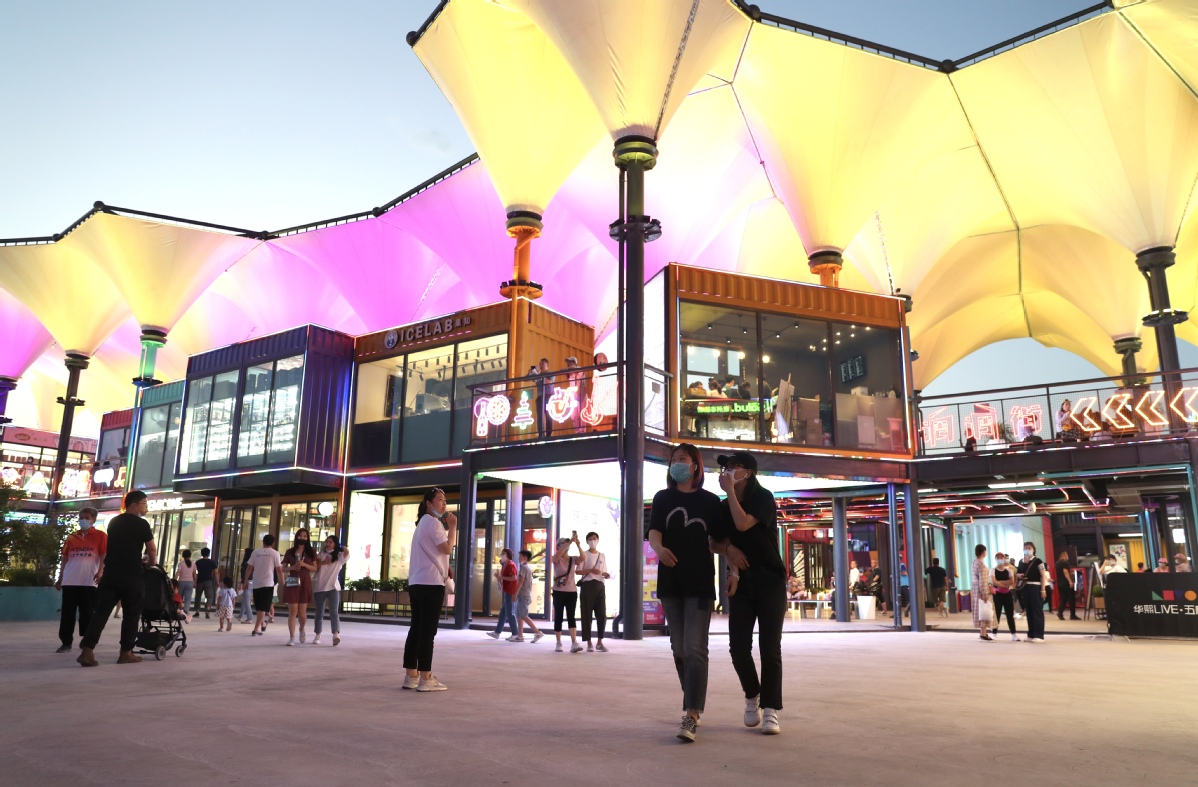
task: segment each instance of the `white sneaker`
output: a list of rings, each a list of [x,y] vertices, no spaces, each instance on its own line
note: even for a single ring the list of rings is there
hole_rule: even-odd
[[[431,676],[427,679],[421,679],[416,688],[417,692],[434,692],[445,691],[448,687],[440,682],[435,676]]]
[[[287,646],[294,646],[297,644],[295,639],[290,637],[287,643],[286,642]]]
[[[303,645],[306,641],[306,631],[302,628],[299,633],[299,643]]]
[[[1043,637],[1039,638],[1033,638],[1029,641],[1035,642],[1042,643],[1045,641]]]
[[[594,652],[594,648],[592,643],[591,642],[587,642],[586,647],[587,652]]]
[[[338,632],[333,635],[333,641],[332,643],[334,647],[340,644],[341,638]]]
[[[562,642],[558,641],[555,648],[555,652],[563,652],[563,647]]]
[[[607,652],[608,648],[604,644],[602,641],[599,641],[596,646],[596,650],[600,652]]]
[[[764,708],[762,711],[762,733],[770,735],[778,734],[781,732],[778,717],[778,711],[770,708]]]
[[[493,639],[498,640],[498,639],[500,635],[497,633],[493,631],[489,631],[488,633],[487,631],[487,636]]]
[[[583,646],[579,643],[575,642],[571,646],[571,653],[575,653],[583,651]]]
[[[748,727],[755,727],[762,723],[762,711],[759,705],[759,695],[754,697],[745,699],[744,723]]]
[[[539,632],[534,635],[531,641],[532,644],[535,644],[541,640],[544,636],[543,632]]]
[[[1015,634],[1011,634],[1011,640],[1015,642],[1016,642],[1020,641],[1019,637]]]
[[[405,674],[404,680],[401,688],[407,690],[414,690],[418,687],[420,680],[419,675],[415,676],[409,676]]]
[[[688,714],[683,716],[678,733],[675,736],[686,742],[694,742],[697,727],[696,720]]]
[[[522,642],[526,640],[523,636],[513,635],[505,639],[509,642]]]
[[[313,645],[317,645],[321,644],[321,636],[320,634],[316,634],[313,640]],[[301,636],[301,642],[302,640],[302,634]]]

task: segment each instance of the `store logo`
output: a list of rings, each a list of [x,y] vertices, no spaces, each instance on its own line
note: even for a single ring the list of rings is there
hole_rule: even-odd
[[[384,335],[384,346],[388,349],[392,349],[398,344],[398,333],[395,329],[391,329]]]

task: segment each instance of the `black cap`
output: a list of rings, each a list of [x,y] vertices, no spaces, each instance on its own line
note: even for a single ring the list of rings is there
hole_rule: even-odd
[[[753,455],[747,452],[741,451],[726,455],[721,455],[717,457],[717,462],[720,467],[725,467],[729,465],[737,465],[746,469],[756,472],[758,469],[757,461]]]

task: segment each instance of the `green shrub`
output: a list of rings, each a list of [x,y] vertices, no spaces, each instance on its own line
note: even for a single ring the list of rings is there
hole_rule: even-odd
[[[5,577],[9,586],[30,587],[45,586],[52,584],[52,580],[48,583],[44,581],[44,577],[40,576],[38,572],[34,569],[28,568],[12,568],[5,572]]]
[[[379,580],[366,577],[347,582],[347,589],[354,591],[366,591],[377,590],[379,587]]]

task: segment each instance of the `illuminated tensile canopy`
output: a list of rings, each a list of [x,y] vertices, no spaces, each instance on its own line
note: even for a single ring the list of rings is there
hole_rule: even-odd
[[[171,329],[160,376],[180,370],[185,355],[311,321],[355,334],[496,301],[495,287],[511,270],[512,245],[504,221],[512,208],[542,213],[547,231],[537,248],[537,273],[546,306],[611,333],[616,309],[616,248],[606,231],[617,210],[612,140],[634,134],[656,139],[660,154],[646,194],[646,209],[663,223],[663,239],[647,247],[646,276],[670,261],[811,283],[806,256],[829,248],[843,253],[842,287],[910,295],[916,386],[924,386],[959,359],[995,341],[1026,336],[1077,353],[1112,375],[1121,369],[1115,339],[1141,337],[1140,368],[1156,366],[1154,336],[1140,324],[1150,307],[1134,256],[1147,248],[1174,247],[1178,263],[1167,273],[1175,309],[1198,310],[1198,0],[1117,1],[1114,9],[953,69],[904,60],[757,21],[727,0],[577,0],[449,0],[416,42],[416,51],[457,111],[481,156],[396,204],[353,220],[263,236],[101,210],[53,241],[0,244],[0,318],[15,338],[0,373],[38,377],[15,401],[61,384],[64,350],[95,356],[80,391],[93,415],[129,405],[139,325]],[[1198,331],[1192,321],[1177,327],[1180,337],[1198,342]]]

